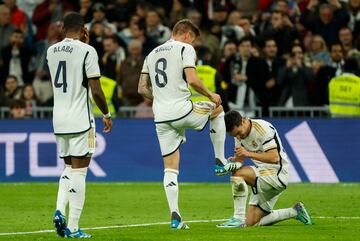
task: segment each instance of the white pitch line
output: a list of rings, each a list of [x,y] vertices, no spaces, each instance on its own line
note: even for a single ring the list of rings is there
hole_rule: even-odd
[[[144,227],[149,226],[166,225],[170,223],[168,222],[156,222],[152,223],[135,224],[123,225],[103,226],[98,227],[82,228],[82,230],[93,230],[112,229],[126,228],[137,227]],[[0,236],[15,235],[37,234],[44,233],[49,233],[56,232],[53,230],[38,230],[40,231],[19,232],[0,233]],[[314,219],[347,219],[349,220],[360,219],[360,217],[352,217],[332,216],[315,216]],[[186,223],[204,223],[219,222],[229,220],[227,219],[216,219],[212,220],[194,220],[186,221]]]

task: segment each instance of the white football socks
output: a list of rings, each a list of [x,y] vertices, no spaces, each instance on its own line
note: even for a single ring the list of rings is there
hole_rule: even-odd
[[[221,112],[218,116],[210,120],[210,138],[213,145],[214,150],[215,158],[218,158],[224,165],[228,162],[227,161],[224,155],[224,148],[226,136],[226,130],[224,118],[225,113]]]
[[[164,176],[163,183],[169,207],[171,213],[174,212],[178,213],[180,217],[180,214],[178,204],[178,195],[179,191],[177,178],[179,173],[178,170],[172,169],[165,169],[164,172]]]
[[[231,176],[230,180],[232,185],[232,190],[234,206],[234,213],[233,217],[240,220],[244,220],[245,222],[246,216],[246,205],[248,193],[248,187],[246,183],[242,177],[235,176]]]
[[[69,220],[68,227],[72,233],[79,229],[79,221],[82,211],[85,200],[85,195],[86,183],[85,181],[87,173],[88,168],[86,167],[87,168],[82,168],[72,169],[71,182],[70,181],[69,194]]]
[[[71,174],[71,169],[72,171],[71,165],[65,165],[65,168],[63,172],[60,177],[59,182],[58,194],[57,197],[56,210],[58,210],[64,215],[66,215],[66,207],[68,203],[69,199],[69,189]]]
[[[284,209],[274,210],[269,214],[263,217],[256,225],[257,226],[265,226],[274,224],[278,222],[292,218],[293,218],[297,215],[297,211],[293,208],[286,208],[288,209]]]

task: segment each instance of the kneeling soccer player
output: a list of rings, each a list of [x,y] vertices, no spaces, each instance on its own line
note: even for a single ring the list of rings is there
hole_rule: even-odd
[[[276,129],[269,122],[262,120],[252,120],[242,117],[238,111],[230,111],[225,116],[226,131],[235,138],[235,156],[229,159],[233,162],[243,162],[244,158],[251,158],[255,165],[253,166],[243,166],[239,169],[233,172],[231,177],[232,191],[234,203],[234,214],[232,218],[224,223],[217,225],[220,228],[230,228],[252,226],[264,226],[273,224],[287,219],[294,218],[308,225],[313,224],[310,216],[302,203],[297,203],[292,207],[284,209],[273,210],[274,205],[283,191],[285,190],[288,183],[288,170],[289,160],[283,148]],[[247,184],[251,186],[252,190],[248,206],[248,210],[246,215],[246,204],[248,192]],[[224,170],[218,169],[219,172],[227,172]]]

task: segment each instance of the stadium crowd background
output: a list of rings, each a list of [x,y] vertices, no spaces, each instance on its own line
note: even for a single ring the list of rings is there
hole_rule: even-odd
[[[199,60],[197,64],[213,67],[213,87],[222,97],[226,109],[234,107],[243,108],[261,106],[266,116],[268,106],[323,106],[329,104],[328,83],[333,77],[347,71],[358,72],[360,64],[360,0],[341,1],[337,0],[171,0],[164,1],[158,0],[139,1],[131,0],[107,0],[103,1],[87,0],[74,1],[66,0],[0,0],[0,107],[10,107],[12,117],[32,118],[34,109],[38,106],[52,106],[52,95],[51,84],[45,58],[47,47],[61,40],[61,19],[68,11],[78,11],[83,15],[90,33],[90,44],[97,50],[104,84],[111,86],[105,91],[115,111],[121,106],[151,106],[150,102],[142,98],[137,92],[138,80],[145,56],[155,47],[170,38],[172,26],[180,19],[188,18],[198,25],[201,31],[201,37],[195,44]]]

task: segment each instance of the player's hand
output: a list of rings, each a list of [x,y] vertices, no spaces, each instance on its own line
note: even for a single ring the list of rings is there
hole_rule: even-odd
[[[236,158],[240,158],[243,159],[248,157],[249,155],[249,153],[245,148],[241,147],[236,147],[235,150],[235,154]]]
[[[220,106],[222,102],[220,95],[219,95],[215,93],[211,93],[210,97],[209,98],[212,102],[216,104],[216,107]]]
[[[103,123],[105,127],[103,129],[103,133],[109,133],[112,129],[113,124],[111,118],[108,118],[104,117],[103,119]]]
[[[232,162],[237,162],[244,163],[244,159],[242,158],[240,158],[236,156],[233,156],[229,157],[226,159]]]

